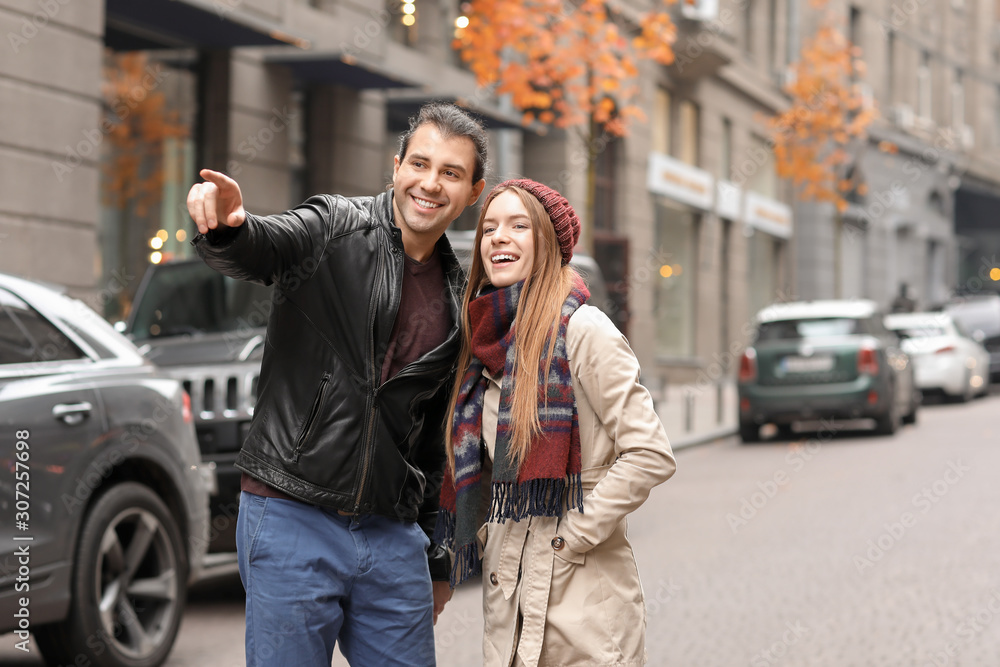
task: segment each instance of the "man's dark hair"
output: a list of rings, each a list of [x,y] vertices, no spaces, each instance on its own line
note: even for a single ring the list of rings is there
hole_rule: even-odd
[[[445,138],[458,137],[467,137],[473,142],[476,155],[476,162],[472,177],[472,184],[477,183],[484,178],[488,166],[487,137],[484,129],[480,123],[468,113],[454,104],[446,103],[429,103],[422,107],[417,115],[410,118],[410,128],[400,136],[398,154],[401,161],[405,157],[410,139],[418,128],[425,124],[433,124]]]

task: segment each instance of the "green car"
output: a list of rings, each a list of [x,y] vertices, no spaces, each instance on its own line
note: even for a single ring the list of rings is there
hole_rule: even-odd
[[[760,440],[760,426],[769,423],[776,424],[780,435],[789,436],[793,422],[872,419],[879,434],[894,434],[901,423],[915,423],[921,396],[915,385],[912,365],[907,355],[899,349],[899,338],[883,325],[883,315],[875,302],[867,300],[828,300],[776,304],[763,309],[755,318],[754,338],[740,360],[738,382],[740,435],[744,443]]]

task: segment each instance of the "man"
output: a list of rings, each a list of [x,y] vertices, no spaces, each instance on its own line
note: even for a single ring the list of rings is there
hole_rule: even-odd
[[[458,343],[458,318],[464,275],[443,233],[452,221],[483,192],[487,139],[481,125],[452,104],[423,107],[401,138],[390,190],[374,197],[315,196],[285,214],[259,217],[245,212],[238,183],[207,169],[188,195],[188,209],[200,232],[193,242],[206,263],[229,276],[275,286],[253,423],[235,465],[244,472],[237,533],[240,574],[247,593],[246,664],[329,667],[336,642],[351,665],[434,665],[433,623],[450,597],[448,553],[431,543],[443,470],[443,421]]]

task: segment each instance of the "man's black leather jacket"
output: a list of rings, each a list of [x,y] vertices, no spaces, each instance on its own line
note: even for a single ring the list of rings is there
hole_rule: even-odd
[[[450,310],[453,324],[446,341],[380,385],[381,368],[399,306],[404,263],[401,231],[393,224],[392,190],[374,197],[316,196],[286,213],[261,218],[248,214],[242,227],[217,229],[194,239],[195,246],[208,265],[233,278],[275,285],[263,356],[257,404],[249,433],[235,466],[271,486],[305,502],[355,513],[370,513],[419,523],[429,537],[433,532],[444,465],[443,424],[458,347],[459,304],[465,276],[445,236],[438,242],[448,289],[440,304],[432,304],[429,316],[442,316]],[[428,552],[433,580],[448,580],[449,568],[447,552],[432,544]]]

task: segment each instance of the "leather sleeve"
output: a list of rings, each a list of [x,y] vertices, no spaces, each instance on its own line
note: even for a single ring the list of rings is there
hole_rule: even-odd
[[[256,216],[248,213],[244,224],[236,228],[221,228],[198,235],[191,241],[199,254],[209,266],[230,277],[266,285],[277,284],[287,286],[296,284],[310,277],[318,267],[331,231],[347,223],[344,219],[350,212],[349,208],[337,198],[326,195],[317,195],[295,208],[284,213],[267,216]]]
[[[428,549],[428,558],[431,577],[433,581],[450,581],[451,561],[448,551],[443,547],[434,543],[433,538],[438,512],[440,490],[442,485],[446,458],[444,440],[444,423],[452,384],[453,376],[449,375],[448,379],[428,403],[424,429],[425,433],[424,444],[415,463],[425,474],[425,481],[424,495],[418,518],[419,525],[432,541]]]

